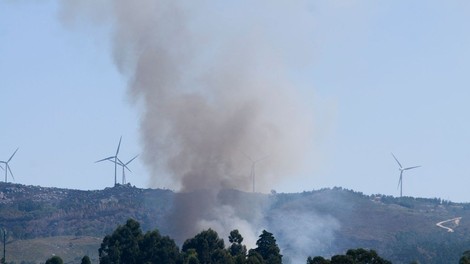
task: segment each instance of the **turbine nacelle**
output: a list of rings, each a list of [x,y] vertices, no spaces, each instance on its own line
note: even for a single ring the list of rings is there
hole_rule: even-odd
[[[251,163],[251,170],[250,175],[252,179],[253,184],[252,188],[253,194],[255,191],[255,168],[257,163],[262,161],[268,158],[270,156],[268,155],[267,155],[263,157],[256,159],[256,160],[252,158],[248,155],[246,153],[242,152],[242,153]]]
[[[117,163],[118,157],[118,156],[122,139],[122,135],[120,138],[116,152],[114,156],[112,156],[99,160],[94,163],[96,163],[108,160],[114,162],[115,164],[115,186],[117,183],[117,169],[118,161]]]
[[[403,173],[404,171],[413,169],[421,167],[422,166],[418,166],[406,167],[404,168],[399,161],[395,156],[393,153],[391,153],[393,157],[399,166],[398,170],[400,171],[400,175],[398,183],[398,188],[400,188],[400,197],[402,197],[402,193],[403,177]]]

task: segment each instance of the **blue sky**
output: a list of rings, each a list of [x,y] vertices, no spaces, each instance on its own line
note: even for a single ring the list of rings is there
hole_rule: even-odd
[[[0,51],[1,56],[2,100],[1,112],[2,124],[1,151],[2,159],[7,159],[16,148],[20,149],[10,164],[17,182],[26,184],[85,189],[100,189],[114,184],[114,169],[111,163],[94,164],[95,160],[114,155],[121,134],[123,137],[121,152],[123,159],[131,158],[139,153],[138,134],[139,118],[136,111],[126,99],[125,92],[125,81],[116,71],[107,50],[107,43],[91,36],[87,36],[85,32],[67,30],[59,21],[56,1],[27,1],[19,3],[1,2]],[[135,174],[129,174],[129,180],[139,186],[146,186],[145,172],[139,162],[134,162],[130,167],[136,175],[143,175],[133,178]]]
[[[390,152],[394,153],[404,166],[423,165],[404,175],[403,195],[422,197],[437,197],[458,201],[470,201],[467,184],[470,178],[470,103],[469,77],[470,61],[470,4],[464,1],[445,3],[438,1],[306,1],[304,19],[287,19],[276,24],[286,35],[279,35],[279,47],[292,38],[300,38],[298,50],[290,52],[289,61],[290,76],[313,110],[310,114],[315,124],[315,145],[311,156],[306,157],[308,165],[292,179],[273,184],[272,190],[292,192],[338,186],[370,194],[379,193],[396,196],[399,172]],[[100,189],[112,186],[114,179],[113,165],[108,163],[95,164],[93,161],[113,155],[120,136],[124,136],[120,152],[125,160],[141,152],[139,125],[141,110],[127,95],[127,79],[119,74],[113,62],[107,28],[93,27],[86,23],[68,27],[60,21],[57,1],[0,1],[0,159],[7,159],[16,148],[21,147],[10,164],[17,183],[83,189]],[[139,187],[149,187],[147,169],[138,158],[130,167],[134,172],[127,175],[130,182]],[[234,24],[242,16],[221,5],[221,11],[233,16]],[[295,12],[286,12],[286,16],[296,16]],[[158,187],[167,187],[163,180]]]

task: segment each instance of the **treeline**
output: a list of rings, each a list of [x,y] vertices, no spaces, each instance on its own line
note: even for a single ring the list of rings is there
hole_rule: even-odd
[[[330,259],[326,259],[320,256],[313,257],[308,257],[307,264],[392,264],[391,262],[382,258],[373,250],[367,250],[361,248],[357,249],[351,249],[347,251],[345,255],[335,255]]]
[[[230,245],[226,247],[223,239],[219,237],[216,231],[209,229],[201,232],[194,237],[186,240],[180,250],[173,239],[168,236],[162,236],[158,230],[150,231],[143,233],[139,222],[130,218],[125,224],[117,227],[112,234],[105,236],[98,251],[100,264],[151,264],[155,263],[178,264],[281,264],[283,256],[273,234],[263,229],[256,243],[256,248],[248,250],[243,243],[243,238],[238,230],[231,231],[228,238]],[[305,260],[307,264],[390,264],[393,263],[379,256],[376,251],[360,248],[348,250],[345,255],[335,255],[328,259],[321,256],[309,257]],[[464,252],[458,264],[470,264],[470,250]],[[49,264],[64,264],[60,256],[53,256],[44,263]],[[89,256],[84,256],[80,264],[92,264]],[[419,264],[415,261],[410,264]]]
[[[260,236],[256,244],[257,248],[247,251],[246,246],[242,244],[243,238],[238,230],[231,231],[229,238],[230,246],[226,248],[223,239],[219,238],[217,232],[211,229],[206,230],[201,232],[194,237],[186,240],[183,244],[181,251],[179,249],[174,240],[167,236],[162,236],[158,230],[149,231],[144,234],[141,229],[139,223],[132,219],[128,219],[125,225],[120,226],[110,235],[105,236],[99,250],[99,260],[101,264],[111,264],[124,263],[128,264],[147,263],[190,264],[212,263],[255,264],[270,263],[275,264],[282,263],[282,256],[273,234],[264,230]]]
[[[230,244],[227,248],[223,239],[219,237],[216,231],[209,229],[201,232],[194,237],[186,240],[180,250],[173,239],[168,236],[162,236],[158,230],[149,231],[143,234],[140,223],[130,218],[124,225],[118,226],[112,234],[105,236],[99,249],[99,264],[146,264],[155,263],[178,264],[213,264],[217,263],[230,264],[281,264],[283,256],[273,234],[263,229],[256,243],[256,248],[248,250],[243,243],[243,238],[238,230],[231,231],[228,240]],[[319,256],[306,259],[307,264],[387,264],[392,263],[379,257],[375,251],[362,249],[350,250],[344,255],[337,255],[328,260]],[[62,264],[60,257],[55,256],[54,259],[48,259],[46,263],[51,264]],[[87,255],[82,260],[82,264],[91,263]]]

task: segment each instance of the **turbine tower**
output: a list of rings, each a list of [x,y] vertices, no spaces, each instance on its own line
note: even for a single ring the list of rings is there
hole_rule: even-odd
[[[402,181],[403,172],[406,170],[414,169],[422,166],[405,167],[405,169],[398,160],[393,153],[391,153],[394,159],[395,159],[399,166],[400,175],[399,179],[398,186],[400,189],[400,197],[402,197],[402,187],[403,179]]]
[[[13,174],[9,165],[9,163],[12,159],[14,155],[15,155],[19,148],[17,148],[7,161],[0,161],[0,163],[6,164],[5,165],[5,169],[4,167],[5,175],[5,182],[7,182],[8,173],[8,171],[13,179],[14,181],[14,177]],[[2,169],[4,168],[2,167],[1,167]]]
[[[116,152],[114,156],[112,156],[99,160],[94,163],[96,163],[104,161],[109,160],[113,162],[114,162],[115,166],[115,177],[114,186],[116,186],[117,182],[117,173],[118,157],[120,146],[122,138],[122,135],[120,138]]]
[[[255,168],[257,163],[264,160],[269,156],[267,155],[261,158],[255,160],[251,158],[251,157],[244,153],[243,153],[248,160],[252,163],[251,166],[251,170],[250,175],[252,179],[252,191],[254,194],[255,190]]]
[[[123,163],[118,157],[117,161],[118,165],[122,167],[122,183],[123,185],[126,184],[125,170],[126,168],[129,172],[133,172],[128,168],[127,164],[128,165],[135,159],[140,155],[136,155],[136,156],[132,158],[132,159],[125,163]],[[109,161],[114,163],[114,160],[109,160]]]

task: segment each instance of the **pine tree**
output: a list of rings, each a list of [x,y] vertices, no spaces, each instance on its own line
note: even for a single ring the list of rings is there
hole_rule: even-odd
[[[260,254],[265,262],[271,264],[281,264],[282,262],[282,255],[280,254],[280,250],[272,233],[270,233],[265,230],[263,230],[261,235],[260,235],[258,240],[256,243],[257,247],[255,251]]]

